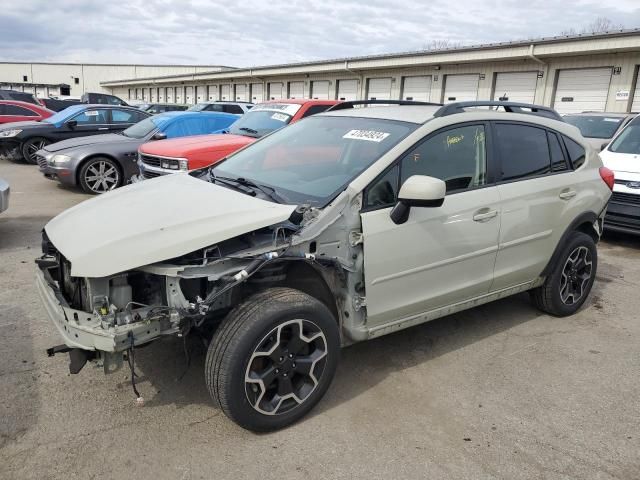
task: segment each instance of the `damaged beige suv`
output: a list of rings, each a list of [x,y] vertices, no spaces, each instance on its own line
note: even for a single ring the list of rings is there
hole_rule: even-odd
[[[347,102],[268,136],[206,170],[152,179],[84,202],[53,219],[45,226],[42,257],[38,261],[37,286],[48,313],[65,342],[48,353],[70,351],[72,373],[77,373],[88,360],[100,362],[109,373],[128,361],[133,372],[134,349],[165,336],[199,332],[209,341],[204,378],[210,392],[225,414],[247,430],[264,431],[284,427],[307,414],[326,392],[336,369],[340,347],[380,336],[523,291],[530,291],[535,306],[554,316],[572,315],[586,300],[597,272],[596,246],[614,179],[576,128],[561,121],[553,110],[538,106],[497,102],[352,107],[359,102]],[[474,107],[497,105],[502,111]]]

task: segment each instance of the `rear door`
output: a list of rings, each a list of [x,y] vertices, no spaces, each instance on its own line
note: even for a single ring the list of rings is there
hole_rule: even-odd
[[[496,261],[493,291],[499,290],[534,280],[542,271],[549,260],[564,230],[575,216],[573,212],[577,199],[581,198],[578,185],[573,183],[574,175],[569,169],[559,135],[533,124],[501,122],[493,124],[495,148],[500,164],[498,191],[500,195],[502,212],[499,249]]]
[[[492,282],[498,242],[500,216],[498,191],[489,174],[485,136],[487,123],[476,123],[448,127],[431,135],[411,149],[393,166],[366,188],[361,216],[363,235],[365,284],[367,307],[367,322],[371,328],[396,320],[411,317],[448,305],[486,294]],[[444,180],[448,187],[442,207],[412,207],[407,223],[396,225],[390,218],[390,211],[395,203],[399,186],[412,175],[428,175]]]
[[[110,121],[109,109],[103,108],[90,108],[78,114],[71,118],[64,124],[60,128],[56,128],[52,135],[58,141],[69,138],[91,135],[109,133]],[[70,121],[76,122],[75,126],[71,127],[69,125]]]

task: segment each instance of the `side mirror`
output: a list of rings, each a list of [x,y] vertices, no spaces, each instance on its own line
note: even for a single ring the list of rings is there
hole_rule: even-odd
[[[158,132],[153,135],[152,140],[163,140],[167,138],[167,137],[166,133],[160,132]]]
[[[73,120],[69,120],[71,121],[66,122],[66,124],[70,129],[74,129],[77,125],[78,124],[77,121]]]
[[[401,187],[398,197],[398,202],[390,213],[391,220],[396,224],[400,224],[405,223],[408,219],[411,207],[440,207],[444,202],[446,191],[446,185],[444,181],[430,176],[414,175],[407,179]]]

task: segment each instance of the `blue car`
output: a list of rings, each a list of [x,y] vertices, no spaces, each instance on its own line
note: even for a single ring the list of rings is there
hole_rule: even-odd
[[[139,146],[148,141],[197,135],[215,133],[226,129],[240,117],[238,115],[216,112],[173,111],[160,114],[145,119],[121,132],[75,138],[48,145],[36,152],[36,159],[41,171],[46,177],[70,186],[79,186],[86,192],[92,194],[101,194],[125,184],[138,172],[137,161],[137,151]],[[181,165],[177,165],[177,170],[181,170]]]

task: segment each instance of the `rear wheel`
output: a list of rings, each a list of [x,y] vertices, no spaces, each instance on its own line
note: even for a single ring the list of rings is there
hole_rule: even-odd
[[[82,165],[79,176],[80,185],[86,193],[95,194],[101,194],[114,189],[122,185],[122,176],[118,166],[115,161],[105,157],[96,157],[89,160]]]
[[[21,152],[24,160],[31,164],[37,164],[37,158],[36,153],[50,143],[49,141],[44,138],[38,137],[33,137],[35,138],[30,138],[24,141],[21,146]]]
[[[272,288],[256,294],[229,314],[218,329],[209,347],[206,362],[206,380],[209,391],[227,416],[244,428],[255,431],[268,431],[284,427],[298,420],[311,410],[328,389],[336,369],[339,352],[339,334],[336,320],[324,304],[303,292],[287,288]]]
[[[597,267],[597,250],[594,240],[588,235],[582,232],[577,231],[572,233],[551,273],[547,278],[542,286],[531,291],[531,297],[535,305],[541,310],[555,316],[567,316],[573,314],[582,306],[590,292],[595,279]]]

